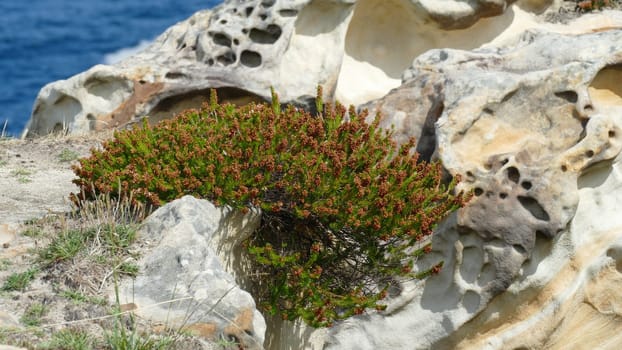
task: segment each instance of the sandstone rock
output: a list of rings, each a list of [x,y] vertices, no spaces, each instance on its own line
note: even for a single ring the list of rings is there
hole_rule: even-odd
[[[462,189],[473,190],[475,196],[468,206],[446,220],[433,238],[434,252],[416,263],[422,267],[444,261],[442,273],[421,283],[405,282],[399,297],[389,301],[387,311],[347,320],[329,332],[324,349],[376,349],[392,344],[412,344],[412,349],[488,349],[591,348],[597,345],[609,349],[619,347],[618,327],[620,307],[616,301],[621,276],[618,263],[622,232],[620,221],[620,152],[622,148],[622,90],[619,85],[622,68],[622,29],[605,30],[581,35],[567,35],[531,30],[509,45],[469,51],[449,50],[432,50],[418,57],[404,77],[406,83],[369,107],[393,112],[386,115],[383,126],[396,125],[398,141],[414,135],[419,138],[418,150],[428,159],[438,157],[451,174],[463,176]],[[594,339],[583,341],[578,334],[594,330]]]
[[[236,342],[245,349],[262,349],[266,326],[263,316],[256,310],[253,298],[238,286],[232,274],[224,268],[241,264],[239,252],[241,248],[239,244],[252,232],[258,223],[258,215],[251,213],[244,215],[227,208],[217,208],[209,202],[186,196],[160,208],[147,218],[139,234],[149,242],[150,248],[140,260],[140,274],[135,280],[125,281],[120,288],[120,303],[140,316],[173,328],[182,328],[208,340],[223,340]]]
[[[0,350],[27,350],[24,348],[18,347],[7,345],[0,345]]]
[[[448,47],[470,49],[509,37],[518,30],[536,25],[535,17],[516,6],[508,7],[515,0],[389,0],[380,2],[375,0],[257,0],[242,2],[229,0],[210,11],[202,11],[170,28],[144,51],[113,66],[99,65],[68,79],[49,84],[41,90],[34,104],[32,116],[23,135],[31,137],[57,131],[79,133],[130,125],[147,116],[153,122],[169,117],[186,108],[197,108],[208,97],[210,88],[218,88],[221,99],[237,103],[269,99],[271,86],[279,93],[282,102],[312,108],[318,84],[324,85],[325,99],[337,99],[346,104],[360,104],[384,95],[401,84],[401,75],[416,56],[432,48]],[[539,4],[548,2],[532,0]]]

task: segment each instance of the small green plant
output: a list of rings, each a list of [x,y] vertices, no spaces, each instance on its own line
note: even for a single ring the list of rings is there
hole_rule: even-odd
[[[40,269],[33,267],[26,271],[21,273],[15,273],[9,276],[2,287],[2,291],[24,291],[28,286],[36,277]]]
[[[68,290],[64,290],[59,293],[60,297],[61,296],[71,300],[76,303],[88,303],[98,305],[106,305],[106,300],[102,298],[86,295],[77,291]]]
[[[94,348],[94,342],[93,337],[84,330],[72,328],[67,328],[54,333],[53,333],[50,341],[42,346],[41,348],[49,350],[90,350]]]
[[[43,231],[40,227],[34,226],[29,226],[22,231],[21,230],[21,234],[28,237],[35,238],[39,237],[42,235]]]
[[[22,176],[27,176],[32,175],[32,172],[29,170],[23,168],[19,168],[14,170],[11,172],[12,175],[17,177]]]
[[[366,121],[367,115],[341,106],[325,106],[318,96],[317,104],[318,116],[290,106],[283,110],[274,93],[272,104],[252,104],[238,108],[232,105],[219,105],[214,92],[210,101],[200,110],[192,110],[152,127],[145,122],[142,128],[117,132],[113,138],[74,167],[80,192],[71,197],[80,206],[102,193],[156,206],[188,194],[247,211],[253,208],[261,208],[262,224],[246,244],[256,264],[258,276],[271,275],[270,283],[265,285],[258,279],[258,297],[267,310],[286,319],[302,318],[314,326],[329,326],[334,321],[362,313],[368,308],[384,309],[381,301],[388,287],[398,277],[419,279],[439,270],[441,266],[431,266],[426,271],[413,271],[414,259],[430,250],[420,242],[432,233],[436,224],[450,212],[462,206],[467,197],[453,192],[457,179],[444,184],[441,164],[420,162],[414,151],[414,139],[399,147],[393,142],[391,132],[379,128],[379,115],[370,125]]]
[[[48,308],[44,304],[38,303],[34,303],[29,306],[25,311],[20,320],[22,324],[31,327],[41,326],[41,318],[48,312]]]
[[[576,0],[576,4],[575,11],[583,12],[587,12],[595,10],[599,10],[608,7],[612,7],[618,0]]]
[[[64,162],[70,162],[75,160],[79,158],[79,154],[73,150],[69,149],[64,149],[59,153],[58,157],[59,161]]]
[[[5,258],[1,258],[0,261],[0,271],[4,271],[8,269],[11,265],[11,261],[9,259]]]
[[[57,236],[46,246],[39,250],[39,261],[47,266],[71,259],[83,251],[91,242],[96,241],[102,246],[100,252],[101,254],[96,256],[102,257],[102,262],[107,262],[113,257],[117,257],[127,253],[129,246],[133,243],[136,238],[136,228],[131,225],[104,225],[97,227],[90,227],[82,229],[72,229],[63,231]]]
[[[129,277],[134,277],[138,276],[139,270],[140,272],[139,266],[133,263],[129,262],[123,262],[118,265],[118,272],[124,275],[131,276]]]
[[[11,173],[12,176],[16,177],[18,182],[23,183],[28,183],[32,181],[33,180],[28,177],[33,174],[32,171],[23,168],[14,169]]]
[[[85,232],[78,229],[73,229],[60,232],[48,245],[40,249],[38,253],[39,261],[45,265],[43,266],[50,266],[57,263],[71,259],[84,249],[86,241],[93,238],[93,232],[89,231]]]

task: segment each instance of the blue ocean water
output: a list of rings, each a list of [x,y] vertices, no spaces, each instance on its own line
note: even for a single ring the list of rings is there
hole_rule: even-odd
[[[35,0],[0,0],[0,133],[6,121],[6,135],[19,136],[29,118],[36,95],[44,85],[55,80],[64,79],[83,71],[96,64],[112,60],[127,53],[127,49],[143,46],[172,25],[188,17],[197,11],[217,5],[222,0]]]

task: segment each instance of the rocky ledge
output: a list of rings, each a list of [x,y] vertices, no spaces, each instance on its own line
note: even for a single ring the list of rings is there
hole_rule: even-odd
[[[575,2],[542,0],[496,1],[420,0],[258,1],[227,1],[210,11],[202,11],[166,31],[149,49],[114,66],[98,66],[67,80],[50,84],[40,92],[25,136],[31,137],[60,129],[76,134],[130,125],[144,118],[155,122],[185,108],[198,106],[212,87],[218,89],[220,97],[238,104],[267,99],[273,86],[284,102],[310,109],[317,84],[323,85],[327,100],[338,100],[383,114],[381,126],[394,129],[398,143],[414,135],[424,160],[440,159],[450,176],[462,176],[461,189],[474,191],[473,201],[440,224],[433,238],[433,252],[417,263],[426,266],[443,262],[442,272],[424,281],[403,281],[398,294],[388,299],[386,311],[369,311],[324,330],[262,317],[254,308],[253,300],[233,283],[244,286],[243,257],[237,255],[239,242],[252,226],[252,219],[186,197],[155,212],[142,235],[153,241],[139,263],[148,274],[136,278],[140,298],[135,313],[163,323],[163,312],[141,310],[142,305],[159,304],[178,284],[190,301],[180,306],[196,305],[202,317],[189,319],[205,337],[233,339],[240,347],[280,349],[370,349],[397,348],[422,349],[617,349],[621,346],[622,282],[622,176],[622,12],[610,9],[577,15]],[[220,320],[210,319],[207,295],[223,294],[225,289],[240,298],[235,308],[230,300],[224,301]],[[166,234],[183,231],[189,246]],[[179,274],[179,278],[164,278],[165,273]]]

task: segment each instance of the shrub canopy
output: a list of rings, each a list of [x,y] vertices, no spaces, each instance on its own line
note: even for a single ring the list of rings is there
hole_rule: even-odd
[[[421,163],[413,152],[414,140],[398,148],[391,139],[391,132],[378,128],[378,116],[372,124],[365,123],[366,113],[358,113],[352,108],[348,111],[342,106],[324,106],[319,97],[317,103],[318,116],[290,106],[282,111],[275,94],[272,104],[252,104],[241,107],[218,104],[213,91],[211,100],[199,110],[190,110],[157,125],[116,132],[113,138],[74,167],[81,193],[71,195],[75,202],[93,198],[99,193],[107,193],[158,206],[185,195],[192,195],[243,210],[253,207],[262,209],[262,226],[246,244],[256,264],[257,296],[268,311],[280,314],[285,320],[301,317],[314,326],[326,326],[371,307],[382,309],[381,301],[392,278],[412,275],[413,258],[430,250],[429,245],[421,246],[420,241],[431,233],[436,224],[451,211],[463,205],[464,196],[451,194],[456,183],[442,184],[440,163]],[[416,275],[421,277],[438,270],[437,266]]]

